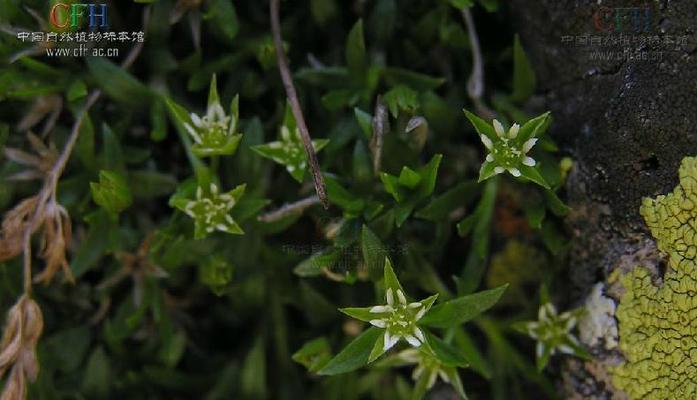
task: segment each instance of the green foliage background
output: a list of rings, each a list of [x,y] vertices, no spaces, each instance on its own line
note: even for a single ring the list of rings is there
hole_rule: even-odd
[[[283,168],[251,151],[250,147],[275,140],[284,117],[285,93],[278,74],[270,31],[267,1],[186,1],[109,2],[111,31],[138,31],[146,6],[152,9],[143,52],[129,72],[118,67],[119,59],[48,57],[10,34],[0,34],[0,57],[7,60],[25,50],[26,55],[0,68],[0,146],[29,149],[25,134],[16,128],[27,115],[41,116],[36,101],[58,97],[64,101],[58,122],[47,138],[61,149],[76,113],[91,89],[100,88],[105,94],[89,113],[77,146],[58,188],[59,201],[71,213],[75,239],[69,253],[77,283],[37,286],[35,295],[45,315],[46,327],[38,348],[42,370],[30,393],[31,399],[363,399],[409,399],[412,385],[409,368],[373,367],[334,377],[319,377],[302,366],[325,361],[361,331],[363,326],[338,312],[337,307],[375,305],[382,256],[389,255],[408,293],[419,299],[438,292],[442,300],[511,282],[514,296],[471,324],[443,331],[445,338],[467,354],[471,367],[460,373],[469,397],[502,399],[555,397],[554,385],[534,368],[534,343],[511,333],[510,322],[535,316],[538,285],[555,281],[566,248],[558,217],[566,212],[554,193],[503,176],[477,185],[476,181],[483,154],[478,138],[460,110],[472,107],[466,89],[472,63],[469,38],[458,7],[472,6],[468,1],[322,0],[281,2],[283,38],[312,138],[330,139],[319,158],[328,182],[332,207],[325,212],[319,205],[272,223],[258,222],[257,215],[315,193],[308,176],[300,185]],[[189,191],[198,171],[168,113],[166,98],[202,115],[213,73],[224,106],[239,94],[241,144],[235,155],[218,157],[207,166],[224,191],[246,182],[246,194],[232,213],[246,234],[235,236],[219,233],[194,241],[192,221],[167,203],[173,194]],[[515,38],[505,5],[489,0],[472,7],[484,54],[488,102],[503,122],[524,121],[544,111],[530,101],[535,79]],[[379,94],[390,111],[390,132],[385,136],[382,170],[396,177],[405,165],[417,172],[438,154],[442,154],[434,190],[417,191],[402,203],[372,174],[369,118]],[[2,26],[34,31],[50,29],[27,10],[45,19],[51,2],[40,0],[0,0]],[[4,159],[0,165],[0,211],[39,190],[37,182],[14,182],[7,178],[24,168]],[[21,257],[0,264],[0,305],[9,309],[21,291]],[[546,181],[557,190],[563,181],[553,142],[545,139],[536,157]],[[488,260],[511,240],[524,248],[502,278],[487,275]],[[112,208],[91,193],[110,182],[105,170],[123,175],[131,197],[115,198]],[[422,149],[403,131],[412,116],[424,116],[431,133]],[[324,337],[320,350],[293,356],[307,341]],[[134,264],[132,256],[146,239],[148,244]],[[170,20],[177,8],[186,13],[175,24]],[[527,254],[541,254],[532,270]],[[125,279],[104,285],[125,270]],[[120,45],[122,58],[130,45]]]

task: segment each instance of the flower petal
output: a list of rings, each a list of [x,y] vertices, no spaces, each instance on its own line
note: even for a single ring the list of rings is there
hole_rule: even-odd
[[[480,136],[481,141],[488,150],[492,150],[493,148],[493,144],[492,140],[488,137],[482,134]]]
[[[543,342],[537,342],[536,347],[536,355],[539,359],[544,354],[545,346]]]
[[[413,332],[415,337],[417,337],[421,342],[425,342],[426,340],[424,335],[420,328],[419,328],[415,326]]]
[[[538,139],[539,138],[533,138],[529,139],[523,144],[522,149],[523,153],[528,153],[534,146],[537,143]]]
[[[504,172],[506,170],[502,167],[498,166],[497,165],[494,169],[495,174],[500,174]]]
[[[521,176],[521,172],[516,168],[508,168],[508,172],[515,177],[519,177]]]
[[[393,336],[388,336],[386,331],[384,350],[386,351],[393,347],[399,340],[400,336],[397,335]]]
[[[200,117],[196,114],[191,112],[190,117],[195,127],[200,128],[202,127],[202,121]]]
[[[486,157],[486,161],[489,162],[493,162],[494,160],[494,158],[492,154],[488,154]]]
[[[516,123],[512,125],[508,133],[508,137],[511,139],[515,139],[517,136],[520,129],[520,125]]]
[[[503,126],[498,120],[494,119],[493,122],[493,126],[495,131],[498,136],[498,137],[503,138],[505,137],[505,131]]]
[[[369,321],[370,324],[379,328],[385,328],[386,326],[386,321],[382,319],[375,319]]]
[[[421,342],[415,337],[411,335],[410,335],[403,336],[407,342],[414,347],[418,347],[421,346],[422,342]]]
[[[536,161],[533,158],[526,156],[522,162],[524,165],[532,167],[536,165]]]
[[[393,292],[391,288],[388,288],[386,291],[386,300],[389,306],[390,304],[390,306],[394,305],[394,301]]]
[[[574,352],[573,348],[565,344],[562,344],[558,346],[559,351],[562,353],[569,354],[573,354]]]
[[[384,313],[393,311],[393,309],[391,306],[383,305],[376,305],[378,306],[374,306],[368,311],[371,313]]]
[[[396,290],[396,291],[399,302],[403,305],[406,305],[407,303],[404,293],[399,289]]]
[[[415,318],[415,321],[417,321],[421,319],[425,314],[427,310],[425,307],[418,311],[414,318]]]
[[[431,389],[435,384],[437,376],[437,372],[434,370],[429,370],[429,378],[428,380],[427,389]]]

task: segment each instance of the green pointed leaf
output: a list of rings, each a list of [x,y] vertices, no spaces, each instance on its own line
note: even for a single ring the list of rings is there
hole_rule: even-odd
[[[384,245],[377,235],[366,225],[363,224],[361,236],[361,247],[364,261],[369,275],[373,279],[378,280],[384,269],[385,260],[388,254]]]
[[[522,102],[528,99],[534,92],[536,84],[536,78],[530,62],[527,57],[521,45],[519,35],[516,34],[514,40],[513,56],[514,60],[513,85],[513,92],[511,96],[511,100],[517,102]]]
[[[331,358],[331,349],[328,340],[324,337],[320,337],[307,342],[297,351],[292,355],[292,359],[296,362],[306,367],[311,372],[316,372],[323,368]]]
[[[366,67],[366,52],[363,31],[363,23],[361,18],[354,25],[348,35],[346,47],[346,57],[348,68],[351,74],[357,77],[361,76]]]
[[[384,284],[385,290],[390,289],[394,291],[399,290],[404,291],[393,269],[390,259],[387,257],[385,258],[384,275]]]
[[[546,189],[551,189],[547,183],[542,176],[535,167],[531,167],[523,165],[522,164],[519,168],[521,176],[539,185]]]
[[[418,96],[417,92],[405,85],[397,85],[382,96],[385,103],[390,111],[391,115],[396,118],[401,110],[412,114],[416,112],[419,104],[418,101]]]
[[[354,110],[354,114],[357,121],[366,139],[372,139],[372,115],[356,107]]]
[[[547,207],[557,216],[562,217],[567,215],[572,209],[564,203],[557,195],[554,191],[548,190],[544,192]]]
[[[380,178],[382,182],[386,192],[392,195],[396,202],[400,202],[406,197],[401,188],[400,189],[399,179],[389,174],[382,172],[384,173],[380,173]]]
[[[378,315],[370,312],[371,307],[349,307],[347,308],[340,308],[339,311],[353,318],[366,322],[377,319]]]
[[[127,182],[125,178],[117,172],[102,170],[99,174],[99,183],[91,182],[90,187],[93,199],[97,204],[111,214],[117,214],[130,206],[133,201],[133,197]]]
[[[399,204],[394,208],[395,218],[395,223],[397,227],[401,227],[410,215],[413,210],[414,206],[413,202],[407,202],[405,203]]]
[[[382,330],[372,327],[365,331],[350,343],[338,354],[325,365],[322,369],[318,371],[318,375],[334,375],[353,371],[367,364],[369,357],[376,342],[383,334]]]
[[[412,189],[416,188],[419,184],[421,180],[421,176],[416,172],[405,166],[402,169],[398,181],[400,185]]]
[[[508,285],[504,285],[497,288],[480,292],[473,294],[460,297],[435,306],[421,319],[420,324],[433,327],[444,328],[455,327],[472,319],[496,304],[506,289]]]
[[[441,86],[447,79],[441,78],[437,78],[407,69],[392,67],[386,67],[383,73],[386,83],[391,86],[396,86],[402,84],[418,91],[429,91],[434,90]]]
[[[521,126],[518,135],[516,139],[521,144],[533,137],[537,137],[546,130],[551,122],[551,112],[545,112],[545,113],[532,119],[531,119]]]
[[[336,205],[349,214],[354,215],[361,213],[365,207],[365,201],[351,193],[339,184],[337,180],[333,177],[325,174],[325,182],[327,190],[327,194],[330,202]]]
[[[419,194],[420,198],[424,198],[430,196],[433,192],[435,188],[439,166],[442,159],[442,154],[435,154],[432,158],[426,165],[419,170],[419,173],[421,177],[421,180],[419,188]]]
[[[213,74],[210,85],[209,92],[208,103],[208,107],[210,107],[215,104],[219,104],[220,100],[217,89],[217,79],[216,74]]]
[[[479,182],[480,183],[498,174],[495,171],[496,164],[492,162],[489,162],[485,161],[481,166],[479,173],[478,183]]]
[[[436,222],[444,220],[457,208],[469,205],[479,193],[479,185],[474,181],[466,181],[460,183],[443,194],[435,198],[426,206],[418,211],[414,216]]]
[[[469,366],[469,362],[464,354],[457,348],[449,344],[427,331],[426,332],[428,343],[434,354],[439,361],[447,366],[464,368]]]
[[[474,4],[473,0],[449,0],[449,3],[454,7],[460,10],[472,7]]]
[[[94,80],[104,91],[107,95],[116,101],[133,106],[149,104],[154,96],[153,92],[146,86],[135,78],[125,70],[107,59],[103,57],[86,57],[85,61]]]
[[[384,348],[384,330],[380,330],[380,335],[377,339],[371,351],[367,363],[371,363],[376,360],[386,352]]]
[[[422,400],[428,391],[428,386],[430,379],[430,375],[428,371],[424,371],[419,377],[416,382],[410,399],[413,400]]]
[[[488,123],[474,114],[463,108],[464,113],[471,123],[475,129],[478,134],[488,136],[492,141],[497,140],[497,136],[493,128],[493,126]]]

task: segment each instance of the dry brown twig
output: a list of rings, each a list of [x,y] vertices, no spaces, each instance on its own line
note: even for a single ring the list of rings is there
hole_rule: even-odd
[[[468,81],[467,89],[468,95],[474,104],[477,112],[483,119],[491,120],[495,117],[495,113],[485,105],[481,98],[483,96],[485,87],[484,78],[483,58],[481,52],[479,41],[475,26],[474,21],[469,8],[463,8],[462,13],[468,33],[472,50],[472,55],[473,61],[472,72]]]
[[[270,4],[271,26],[279,70],[289,102],[301,136],[308,159],[316,192],[325,209],[328,209],[329,204],[326,192],[326,187],[321,172],[318,161],[296,92],[285,55],[282,41],[279,14],[279,0],[271,0]]]
[[[278,221],[288,216],[302,213],[306,209],[320,203],[319,197],[315,195],[308,197],[292,203],[285,204],[277,210],[274,210],[259,216],[257,220],[261,222],[269,223]]]
[[[43,174],[43,185],[37,194],[23,200],[5,215],[0,232],[0,262],[23,254],[23,294],[9,311],[2,341],[0,343],[0,379],[9,369],[10,373],[1,396],[0,400],[21,400],[26,398],[26,382],[35,380],[40,369],[36,357],[36,345],[43,329],[43,318],[39,306],[31,299],[32,281],[32,268],[31,237],[40,229],[42,233],[40,257],[47,263],[44,271],[35,278],[39,281],[49,283],[58,270],[62,269],[66,278],[72,280],[72,275],[65,253],[71,237],[71,221],[66,209],[56,201],[57,185],[78,139],[85,116],[101,95],[101,91],[97,89],[90,93],[76,116],[68,138],[59,156],[55,157],[55,163],[49,167],[45,162],[50,149],[33,136],[28,136],[32,145],[39,154],[38,158],[23,152],[10,151],[9,158],[19,159]],[[143,42],[133,47],[120,66],[125,69],[129,68],[139,55],[143,47]],[[146,28],[150,18],[150,10],[148,6],[143,13],[143,24]]]
[[[387,108],[382,100],[382,96],[378,96],[376,101],[374,113],[372,120],[372,129],[373,133],[370,144],[370,148],[373,158],[373,171],[376,176],[380,173],[382,157],[382,151],[384,139],[384,135],[390,130],[389,123],[389,117]]]

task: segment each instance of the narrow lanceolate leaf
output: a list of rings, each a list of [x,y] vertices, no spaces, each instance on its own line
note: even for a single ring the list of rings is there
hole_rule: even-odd
[[[396,276],[389,258],[385,258],[384,275],[384,280],[385,290],[390,289],[396,292],[398,289],[403,291],[402,287]]]
[[[342,308],[338,310],[351,317],[365,322],[369,322],[377,318],[377,315],[371,311],[371,307],[351,307],[347,308]]]
[[[346,59],[350,73],[355,76],[360,76],[366,67],[366,52],[364,40],[362,20],[359,19],[351,30],[348,36],[346,48]]]
[[[550,189],[549,185],[535,167],[521,166],[520,168],[521,176],[541,186],[546,189]]]
[[[474,114],[465,109],[464,108],[464,113],[471,123],[475,128],[476,132],[480,135],[484,135],[492,140],[496,140],[497,136],[492,126],[488,123]]]
[[[549,111],[543,114],[530,120],[521,126],[518,135],[518,141],[522,143],[526,141],[530,138],[537,137],[546,130],[551,122],[551,115]]]
[[[420,322],[423,325],[440,328],[447,328],[456,326],[468,321],[495,305],[498,301],[506,289],[508,285],[504,285],[497,288],[476,293],[471,295],[463,296],[433,307],[423,318]]]
[[[387,252],[382,242],[372,230],[368,226],[364,225],[362,229],[361,238],[361,247],[363,256],[369,275],[373,278],[379,278],[380,274],[384,269],[385,260],[387,255]]]
[[[460,367],[464,368],[469,366],[469,362],[464,354],[459,349],[452,345],[445,342],[434,335],[427,333],[428,342],[436,357],[439,361],[445,365],[453,367]]]
[[[536,85],[536,77],[529,60],[520,42],[519,36],[515,34],[514,45],[514,61],[513,84],[513,92],[511,98],[514,101],[524,101],[530,97],[533,93]]]
[[[367,363],[371,363],[376,360],[386,352],[385,345],[385,336],[382,330],[380,335],[377,339],[370,353]]]
[[[382,330],[375,328],[369,328],[350,343],[321,369],[317,374],[324,375],[334,375],[349,372],[357,369],[367,364],[371,352],[376,342],[382,336]]]

